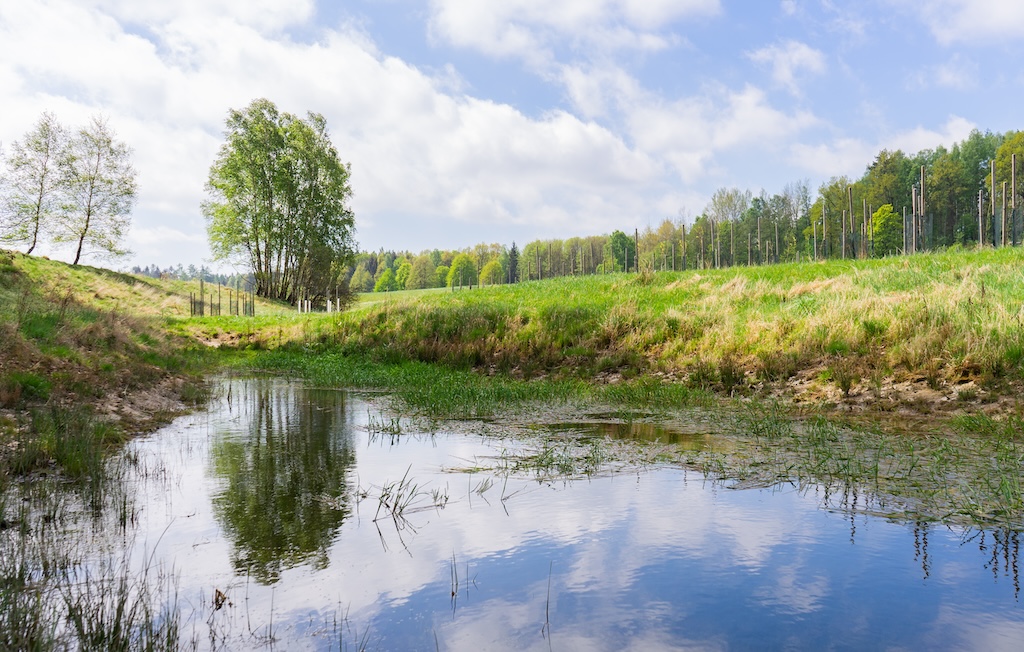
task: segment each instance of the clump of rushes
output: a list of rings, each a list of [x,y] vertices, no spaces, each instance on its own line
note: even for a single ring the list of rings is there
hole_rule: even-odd
[[[851,389],[860,380],[858,371],[856,367],[856,361],[848,357],[836,357],[829,366],[830,377],[842,392],[844,397],[849,397]]]

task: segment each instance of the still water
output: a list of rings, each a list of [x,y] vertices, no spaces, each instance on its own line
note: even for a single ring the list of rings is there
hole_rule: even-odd
[[[665,466],[560,481],[525,469],[514,473],[474,471],[521,444],[515,438],[486,435],[472,423],[433,432],[394,421],[374,396],[311,388],[283,379],[222,380],[207,411],[187,416],[127,448],[140,471],[133,481],[134,556],[174,571],[186,634],[203,646],[239,649],[526,650],[815,649],[1020,649],[1024,644],[1024,617],[1017,580],[1017,534],[891,521],[859,512],[823,509],[823,492],[814,488],[734,489],[706,481],[695,471]]]

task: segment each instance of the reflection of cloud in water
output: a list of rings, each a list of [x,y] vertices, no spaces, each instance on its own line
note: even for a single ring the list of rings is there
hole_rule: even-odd
[[[813,574],[806,578],[797,566],[784,566],[777,569],[774,584],[759,591],[757,595],[765,605],[772,607],[783,614],[805,614],[813,612],[821,608],[824,601],[830,593],[828,578],[821,574]]]
[[[1000,651],[1015,652],[1020,650],[1024,641],[1024,623],[1007,619],[994,614],[953,608],[944,605],[941,606],[931,629],[923,640],[925,647],[952,649],[972,649],[996,652]]]
[[[952,641],[990,641],[997,649],[1008,637],[1022,634],[1012,612],[965,623],[963,606],[947,608],[945,602],[960,599],[946,586],[978,582],[981,568],[975,548],[957,553],[955,537],[933,536],[933,548],[952,537],[951,551],[935,550],[933,579],[922,585],[908,528],[859,516],[855,546],[843,517],[818,510],[818,496],[789,488],[780,491],[732,490],[704,482],[698,474],[671,468],[570,482],[539,483],[529,478],[492,478],[495,484],[481,496],[471,492],[489,475],[442,472],[470,460],[497,454],[507,443],[470,436],[399,437],[393,445],[381,439],[368,444],[361,428],[372,408],[357,397],[348,396],[343,414],[329,413],[331,432],[353,438],[346,446],[319,440],[296,447],[316,469],[326,469],[325,450],[345,456],[346,475],[327,473],[328,488],[370,489],[370,498],[347,502],[347,514],[320,513],[311,523],[325,526],[313,541],[320,557],[299,546],[297,562],[282,563],[274,586],[262,586],[231,570],[232,551],[246,542],[228,527],[221,533],[211,497],[231,488],[230,478],[215,472],[217,445],[209,436],[219,431],[235,441],[252,433],[237,412],[181,421],[144,444],[182,462],[171,491],[147,493],[144,520],[151,543],[173,519],[159,547],[182,573],[182,591],[224,589],[235,602],[236,622],[245,598],[253,620],[267,622],[272,599],[274,619],[287,643],[309,621],[347,612],[353,624],[382,635],[396,628],[415,627],[416,644],[433,649],[432,627],[449,649],[549,649],[542,635],[549,571],[552,567],[551,621],[553,649],[715,649],[755,642],[785,644],[784,627],[797,647],[834,639],[801,639],[805,621],[825,630],[839,627],[852,641],[871,642],[879,627],[906,628],[901,645],[927,634],[944,648]],[[411,467],[410,478],[425,491],[442,489],[451,497],[445,509],[407,513],[409,526],[398,533],[390,520],[373,523],[377,505],[372,489],[401,479]],[[886,591],[904,591],[919,598],[912,619],[892,619],[879,611],[901,600]],[[453,556],[461,579],[460,598],[453,613],[450,595]],[[325,419],[318,413],[300,414],[288,423]],[[982,587],[970,595],[986,596]]]

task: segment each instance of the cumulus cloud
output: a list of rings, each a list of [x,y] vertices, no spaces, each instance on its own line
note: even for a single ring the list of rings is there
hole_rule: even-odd
[[[715,15],[721,10],[719,0],[571,0],[553,3],[542,0],[432,0],[431,5],[431,30],[435,37],[458,47],[470,48],[494,56],[514,56],[538,65],[549,62],[552,48],[567,43],[588,49],[611,50],[620,49],[657,50],[670,46],[674,41],[672,37],[656,33],[680,18]]]
[[[630,134],[643,151],[656,152],[670,162],[683,182],[692,182],[705,173],[709,162],[717,152],[743,146],[753,152],[784,142],[819,122],[808,112],[786,113],[771,106],[761,90],[751,85],[734,92],[724,88],[709,90],[701,97],[660,104],[650,103],[635,108],[630,115]]]
[[[933,149],[940,145],[948,147],[967,138],[976,125],[967,119],[952,115],[940,129],[931,129],[919,126],[909,130],[884,135],[873,141],[863,139],[842,137],[828,143],[809,144],[796,144],[791,147],[791,161],[809,172],[826,177],[844,175],[856,178],[863,174],[866,167],[882,149],[899,149],[911,155],[925,149]]]
[[[197,242],[169,236],[156,245],[147,233],[206,234],[200,211],[206,173],[222,140],[223,121],[229,108],[242,108],[256,97],[267,97],[290,112],[316,111],[324,114],[343,159],[353,164],[354,207],[362,236],[371,236],[370,246],[416,247],[409,233],[427,229],[440,233],[451,219],[475,225],[528,224],[536,234],[555,228],[578,228],[581,214],[597,232],[624,214],[640,214],[666,190],[663,164],[606,127],[560,110],[530,117],[510,105],[465,96],[451,83],[451,71],[433,75],[397,58],[384,56],[368,45],[366,35],[341,29],[322,32],[313,43],[269,33],[263,19],[242,9],[241,19],[223,12],[236,8],[227,0],[214,4],[188,3],[180,13],[116,0],[83,4],[66,0],[6,4],[0,11],[0,77],[13,81],[0,88],[5,117],[0,142],[19,138],[43,110],[53,110],[64,123],[79,124],[98,111],[107,115],[120,138],[134,147],[140,185],[134,245],[161,265],[196,258]],[[291,3],[260,0],[271,14],[284,12]],[[308,5],[300,5],[294,16],[300,21]],[[437,244],[459,240],[442,234]]]
[[[784,42],[773,45],[748,53],[748,57],[754,62],[768,65],[771,69],[772,78],[777,84],[786,88],[795,95],[800,95],[800,89],[797,78],[803,73],[814,74],[822,74],[826,71],[825,55],[820,51],[798,41],[789,40]]]
[[[946,45],[957,43],[975,43],[979,40],[990,39],[1003,40],[1018,39],[1024,28],[1024,4],[1016,0],[933,0],[932,2],[912,4],[912,10],[915,15],[922,17],[925,23],[939,42]]]

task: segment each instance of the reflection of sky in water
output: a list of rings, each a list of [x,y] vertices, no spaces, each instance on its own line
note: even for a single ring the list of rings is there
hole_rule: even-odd
[[[134,446],[150,468],[166,468],[139,484],[143,534],[138,545],[153,549],[180,573],[180,596],[186,611],[220,588],[233,603],[214,615],[216,626],[232,647],[256,647],[271,621],[281,649],[356,647],[365,635],[369,649],[556,650],[811,648],[1013,649],[1024,639],[1024,613],[1015,596],[1011,556],[1003,557],[992,533],[965,542],[960,532],[933,525],[929,529],[818,509],[822,496],[795,490],[732,490],[705,483],[697,473],[666,469],[563,483],[538,483],[527,478],[494,479],[494,485],[480,496],[472,492],[486,476],[442,472],[499,451],[507,443],[460,435],[382,437],[369,442],[365,424],[377,410],[359,398],[340,392],[311,392],[281,380],[231,381],[231,408],[223,391],[210,413],[186,417]],[[375,517],[379,488],[407,474],[425,493],[405,524]],[[285,532],[278,567],[270,576],[233,571],[239,559],[256,560],[246,546],[265,540],[268,524]],[[310,486],[345,497],[282,499],[273,493]],[[257,469],[260,481],[243,487],[230,474],[240,468]],[[431,489],[443,490],[451,499],[442,511],[428,506]],[[272,416],[252,401],[262,389]],[[285,519],[319,531],[296,534]],[[350,510],[343,518],[331,517],[332,504]],[[459,582],[458,596],[452,597],[453,558]],[[340,476],[324,455],[344,461]],[[354,496],[359,489],[370,494],[358,504]],[[206,628],[205,616],[189,627]]]

